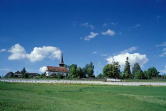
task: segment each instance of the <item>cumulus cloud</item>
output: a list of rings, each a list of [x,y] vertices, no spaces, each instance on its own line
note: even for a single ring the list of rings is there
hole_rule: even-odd
[[[99,33],[90,32],[90,35],[86,36],[84,40],[89,40],[96,37],[98,34]]]
[[[0,52],[5,52],[7,50],[5,49],[1,49]]]
[[[42,66],[44,67],[39,68],[39,72],[43,72],[42,73],[46,71],[47,67],[46,66]]]
[[[113,30],[108,29],[106,32],[102,32],[103,35],[107,35],[114,36],[115,35],[115,31]]]
[[[129,61],[132,68],[135,63],[139,63],[142,68],[148,61],[148,59],[145,54],[141,55],[143,54],[135,53],[132,54],[128,53],[124,53],[126,54],[121,54],[109,57],[106,59],[108,63],[109,64],[110,64],[114,61],[119,62],[120,66],[121,64],[121,69],[123,69],[125,65],[126,58],[129,57]]]
[[[56,59],[60,59],[61,52],[58,48],[50,46],[37,47],[36,46],[30,54],[27,54],[24,48],[25,47],[23,47],[19,44],[15,44],[15,45],[11,47],[11,48],[8,52],[12,53],[11,54],[8,58],[10,60],[18,60],[27,58],[28,59],[32,62],[41,61],[46,58]]]
[[[160,55],[158,56],[162,57],[166,55],[166,48],[163,48],[163,53]]]
[[[47,57],[54,59],[56,58],[59,59],[61,54],[61,52],[58,48],[50,46],[44,46],[42,47],[35,47],[31,53],[29,54],[27,54],[27,58],[32,62],[39,61],[41,61]]]
[[[26,58],[26,52],[24,48],[25,47],[23,47],[19,44],[14,44],[16,45],[12,46],[10,50],[7,51],[11,53],[11,55],[7,58],[10,60],[18,60]]]
[[[81,26],[89,28],[94,29],[95,27],[87,22],[86,22],[82,24],[81,25]]]
[[[164,42],[164,43],[156,45],[156,47],[162,47],[166,46],[166,42]]]
[[[137,49],[136,47],[129,47],[131,48],[121,51],[122,54],[131,52]]]

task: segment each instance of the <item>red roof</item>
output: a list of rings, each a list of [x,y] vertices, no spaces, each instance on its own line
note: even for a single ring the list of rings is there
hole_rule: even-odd
[[[56,72],[63,72],[68,73],[69,72],[67,68],[65,67],[59,67],[47,66],[47,71]]]

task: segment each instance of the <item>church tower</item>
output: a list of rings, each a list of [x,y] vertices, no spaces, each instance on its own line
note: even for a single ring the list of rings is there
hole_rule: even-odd
[[[61,51],[61,57],[59,65],[60,67],[64,67],[63,54]]]

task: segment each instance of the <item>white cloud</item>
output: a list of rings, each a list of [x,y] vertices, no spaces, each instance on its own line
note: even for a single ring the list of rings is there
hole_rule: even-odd
[[[166,55],[166,48],[163,48],[163,53],[160,55],[158,56],[162,57]]]
[[[131,48],[121,51],[121,54],[128,53],[133,51],[137,49],[136,47],[129,47]]]
[[[138,24],[134,26],[132,27],[140,27],[142,25]]]
[[[43,72],[42,73],[46,71],[47,67],[46,66],[42,66],[44,67],[39,68],[39,72]]]
[[[39,61],[41,61],[47,57],[54,59],[56,58],[59,59],[61,54],[61,52],[58,48],[50,46],[44,46],[42,47],[35,47],[31,53],[29,54],[27,54],[27,58],[32,62]]]
[[[55,58],[60,59],[61,52],[58,48],[50,46],[37,47],[36,46],[30,54],[27,54],[24,48],[25,47],[20,46],[22,45],[16,44],[15,45],[11,47],[11,48],[8,52],[12,53],[11,54],[8,58],[10,60],[18,60],[27,58],[28,59],[32,62],[41,61],[45,59],[46,58],[57,59]]]
[[[114,30],[112,30],[108,29],[106,32],[102,32],[103,35],[107,35],[114,36],[115,34]]]
[[[15,44],[15,45],[11,47],[11,48],[8,52],[12,53],[11,54],[8,58],[10,60],[18,60],[26,58],[26,52],[24,48],[25,47],[23,47],[19,44]]]
[[[110,23],[105,23],[104,22],[103,27],[107,27],[113,25],[111,26],[116,26],[116,23],[112,22]]]
[[[112,56],[107,58],[106,60],[108,61],[108,64],[112,63],[114,61],[119,62],[120,66],[121,64],[121,69],[123,69],[125,65],[126,58],[129,57],[129,61],[132,68],[135,63],[139,63],[142,68],[148,61],[148,59],[145,54],[142,55],[138,53],[130,54],[131,53],[126,53],[124,54],[120,54],[112,57]]]
[[[98,34],[99,33],[90,32],[90,35],[86,36],[84,40],[89,40],[96,37]]]
[[[5,52],[7,50],[5,49],[1,49],[0,52]]]
[[[97,52],[99,51],[95,51],[91,53],[96,54],[99,53]]]
[[[164,43],[156,45],[156,47],[161,47],[166,46],[166,42],[164,42]]]
[[[81,25],[81,26],[89,28],[94,29],[95,27],[87,22],[86,22],[82,24]]]

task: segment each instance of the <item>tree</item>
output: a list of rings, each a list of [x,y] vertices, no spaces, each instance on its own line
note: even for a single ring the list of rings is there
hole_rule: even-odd
[[[93,76],[94,72],[94,66],[92,62],[89,63],[91,64],[86,64],[84,68],[83,66],[83,73],[85,77],[88,73],[88,77],[89,77]]]
[[[156,77],[159,75],[159,71],[156,71],[158,70],[154,67],[150,67],[148,70],[148,74],[149,78]]]
[[[87,70],[88,77],[92,77],[93,75],[93,70],[90,66]]]
[[[136,79],[143,79],[144,78],[144,74],[142,70],[137,70],[139,71],[135,72],[134,77]]]
[[[80,66],[79,68],[78,66],[77,71],[77,76],[81,78],[85,77],[84,76],[83,72]]]
[[[119,62],[114,62],[116,61],[113,62],[114,68],[114,76],[115,78],[119,78],[120,76],[120,67]]]
[[[129,58],[127,56],[125,63],[124,74],[124,78],[131,78],[130,63],[128,62]]]
[[[143,73],[144,73],[144,79],[147,79],[151,77],[149,77],[149,73],[146,69]]]
[[[141,71],[141,67],[140,67],[139,63],[135,63],[132,69],[133,78],[134,76],[137,71]]]
[[[27,75],[26,70],[24,66],[22,70],[21,69],[21,74],[22,74],[24,78],[28,78],[28,73]]]
[[[99,78],[103,78],[103,74],[100,73],[97,77]]]
[[[109,77],[112,78],[110,77],[115,78],[119,78],[120,76],[120,66],[118,62],[113,62],[113,64],[108,64],[104,66],[103,71],[103,75],[107,77]]]
[[[26,72],[26,70],[24,66],[22,70],[21,69],[21,74],[25,74]]]
[[[76,78],[77,76],[77,70],[76,72],[77,68],[77,65],[76,64],[72,64],[70,67],[69,72],[69,76],[73,78]]]

